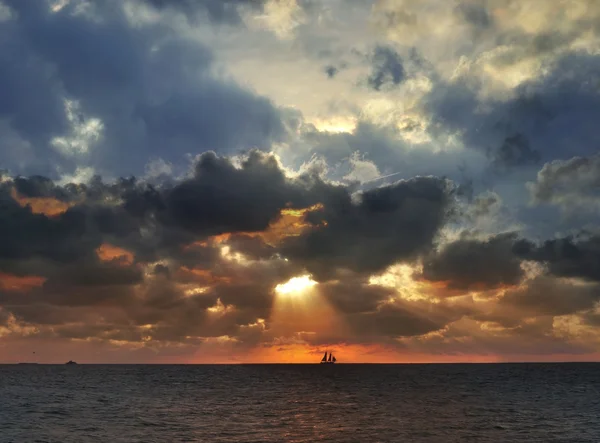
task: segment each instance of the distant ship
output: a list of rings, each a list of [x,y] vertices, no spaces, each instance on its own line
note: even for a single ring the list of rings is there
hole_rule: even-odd
[[[333,364],[337,361],[335,357],[332,353],[329,353],[329,358],[327,353],[326,351],[320,363],[321,364]]]
[[[69,365],[76,365],[77,363],[71,360],[66,363],[64,364]]]

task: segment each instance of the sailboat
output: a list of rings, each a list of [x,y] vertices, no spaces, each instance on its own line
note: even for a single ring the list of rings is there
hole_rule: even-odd
[[[330,352],[328,357],[328,352],[325,352],[325,353],[320,363],[321,364],[333,364],[337,361],[335,357],[335,356]]]

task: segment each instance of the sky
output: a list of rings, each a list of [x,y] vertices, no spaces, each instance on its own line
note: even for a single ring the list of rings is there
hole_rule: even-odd
[[[170,363],[318,362],[325,351],[332,351],[340,362],[600,361],[600,130],[600,1],[575,0],[0,0],[0,362]]]

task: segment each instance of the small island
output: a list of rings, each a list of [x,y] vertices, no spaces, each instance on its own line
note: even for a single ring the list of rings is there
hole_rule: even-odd
[[[76,365],[77,363],[71,360],[66,363],[64,364],[69,365]]]

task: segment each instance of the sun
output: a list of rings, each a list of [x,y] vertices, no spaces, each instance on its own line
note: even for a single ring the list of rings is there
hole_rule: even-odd
[[[298,295],[303,293],[317,284],[311,277],[310,275],[304,275],[302,276],[294,277],[289,280],[285,283],[279,284],[275,287],[275,292],[282,295]]]

